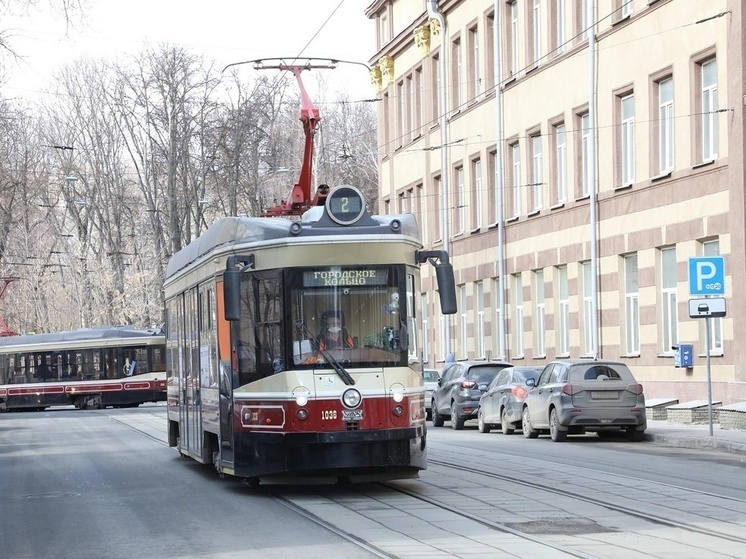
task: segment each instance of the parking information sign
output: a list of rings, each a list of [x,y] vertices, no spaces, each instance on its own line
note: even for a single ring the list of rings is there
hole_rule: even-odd
[[[725,294],[725,274],[724,257],[720,256],[711,256],[709,257],[691,257],[688,262],[689,278],[689,294],[695,296],[712,296]]]

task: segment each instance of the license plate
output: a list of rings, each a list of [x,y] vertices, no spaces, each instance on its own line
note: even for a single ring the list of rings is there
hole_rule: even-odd
[[[591,398],[596,399],[618,399],[618,391],[591,391]]]
[[[358,421],[363,419],[363,410],[342,410],[342,419],[346,421]]]

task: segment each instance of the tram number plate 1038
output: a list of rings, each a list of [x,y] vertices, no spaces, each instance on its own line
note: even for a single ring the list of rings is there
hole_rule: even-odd
[[[346,421],[358,421],[363,419],[363,410],[360,409],[356,410],[342,410],[342,419]]]

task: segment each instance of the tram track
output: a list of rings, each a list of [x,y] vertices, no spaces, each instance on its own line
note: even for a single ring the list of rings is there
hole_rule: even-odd
[[[619,556],[624,538],[653,539],[660,545],[678,546],[691,554],[703,550],[719,549],[720,557],[743,557],[739,550],[745,545],[746,500],[618,474],[604,473],[605,479],[594,486],[590,480],[598,479],[601,472],[592,468],[575,466],[562,471],[555,486],[537,484],[536,465],[529,464],[524,470],[496,471],[491,465],[430,457],[428,461],[430,467],[419,479],[356,485],[314,486],[261,485],[251,489],[275,500],[323,528],[376,557],[388,559],[427,555],[468,557],[472,554],[452,551],[458,545],[490,548],[494,554],[506,553],[498,545],[487,540],[511,541],[510,545],[534,550],[515,557],[530,557],[543,553],[558,557],[574,557],[580,559],[602,559]],[[524,510],[543,509],[532,517],[530,513],[518,518],[491,496],[503,492],[520,501]],[[146,425],[111,416],[114,420],[160,443],[166,442]],[[647,502],[624,491],[628,489],[654,494]],[[462,532],[443,529],[455,522],[474,527]],[[419,524],[430,524],[423,530],[408,530]],[[595,525],[592,510],[602,520]],[[575,485],[566,481],[576,478]],[[456,481],[443,484],[443,479]]]
[[[693,523],[676,521],[629,507],[622,506],[611,502],[555,487],[549,486],[542,486],[542,490],[556,495],[573,499],[601,507],[611,511],[617,512],[669,528],[675,528],[708,536],[713,536],[737,543],[746,544],[746,537],[710,529],[703,529]],[[489,478],[525,487],[536,488],[536,484],[504,474],[476,469],[451,462],[430,459],[427,463],[469,473],[482,475]],[[746,507],[746,503],[741,499],[704,492],[686,489],[690,493],[695,493],[708,498],[720,499],[737,503]],[[666,485],[666,487],[681,489],[671,485]]]

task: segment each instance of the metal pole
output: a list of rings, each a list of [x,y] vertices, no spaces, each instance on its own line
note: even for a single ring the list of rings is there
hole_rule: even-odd
[[[707,376],[708,398],[708,410],[709,430],[709,434],[712,438],[713,434],[712,394],[711,377],[710,348],[711,342],[710,321],[710,317],[705,317],[706,337],[706,360]]]
[[[588,159],[589,203],[590,214],[589,218],[590,224],[590,251],[592,310],[591,325],[585,325],[591,329],[593,358],[597,359],[599,355],[599,320],[598,283],[597,232],[598,227],[596,186],[597,180],[595,154],[596,142],[595,93],[596,77],[595,66],[596,62],[595,55],[595,27],[594,0],[588,0],[588,26],[589,68],[589,117],[590,139],[588,149]]]
[[[495,109],[497,137],[495,160],[496,217],[497,227],[497,271],[498,277],[497,286],[498,292],[497,303],[500,317],[497,325],[498,347],[498,360],[507,361],[506,346],[505,288],[504,284],[505,270],[505,255],[503,176],[503,141],[502,108],[503,99],[502,94],[501,61],[500,11],[501,5],[500,0],[495,0],[494,9],[494,57],[495,61],[494,68],[496,95],[495,101],[496,105]]]

